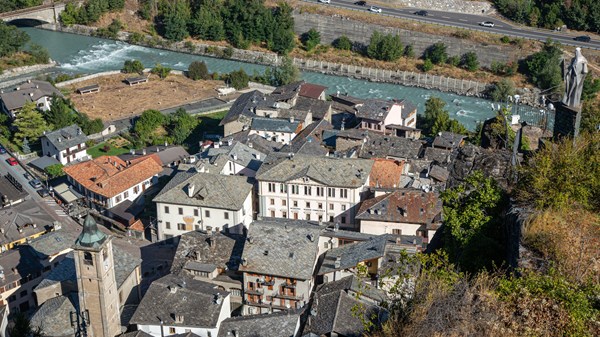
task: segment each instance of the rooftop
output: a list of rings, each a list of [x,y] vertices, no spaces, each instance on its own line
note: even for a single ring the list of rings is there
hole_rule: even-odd
[[[387,117],[394,106],[399,106],[401,110],[400,109],[403,120],[409,117],[409,115],[417,108],[412,104],[406,100],[392,101],[380,99],[370,99],[362,103],[360,103],[355,106],[356,112],[356,116],[359,118],[374,120],[383,122]]]
[[[88,213],[84,221],[82,230],[75,242],[75,246],[79,248],[83,248],[88,249],[88,248],[99,249],[109,237],[101,231],[99,230],[96,222],[92,215]]]
[[[41,137],[46,139],[59,151],[63,151],[63,150],[78,146],[80,144],[84,144],[88,139],[87,135],[82,132],[81,128],[78,125],[74,124],[45,134]]]
[[[251,224],[244,250],[239,271],[268,275],[272,275],[297,279],[306,280],[311,278],[317,257],[319,236],[323,229],[316,222],[282,219],[257,220]]]
[[[367,141],[364,142],[360,150],[359,157],[364,158],[394,158],[405,159],[418,158],[420,154],[423,145],[422,141],[393,136],[389,136],[371,132],[366,137]],[[339,137],[342,132],[340,132]]]
[[[176,326],[195,327],[216,328],[225,298],[229,296],[228,292],[216,289],[215,285],[184,276],[169,274],[153,282],[142,299],[130,322],[132,324],[160,325],[162,320],[166,326]],[[176,316],[183,315],[183,321],[176,321]]]
[[[242,208],[245,201],[252,190],[252,184],[247,181],[247,177],[241,176],[223,175],[212,173],[202,173],[178,172],[157,195],[152,201],[156,202],[207,207],[237,211]]]
[[[183,147],[179,146],[173,146],[157,145],[155,146],[150,146],[140,150],[136,150],[131,153],[124,154],[117,156],[121,159],[126,162],[145,156],[148,156],[155,153],[163,166],[167,166],[175,162],[181,161],[189,157],[190,155]]]
[[[322,156],[328,153],[328,150],[322,146],[323,136],[323,132],[326,130],[330,130],[334,127],[327,120],[320,120],[310,124],[299,133],[296,136],[290,143],[282,148],[280,152],[311,155],[316,156]]]
[[[45,259],[71,249],[76,238],[75,234],[64,229],[53,231],[31,240],[27,244],[37,253],[40,258]]]
[[[202,155],[211,158],[220,155],[225,155],[228,161],[231,161],[254,171],[257,171],[265,158],[266,158],[267,154],[262,152],[258,149],[254,148],[254,145],[250,146],[239,141],[235,141],[230,138],[217,147],[211,147]]]
[[[296,311],[292,312],[278,312],[269,314],[253,315],[228,318],[223,321],[220,327],[218,337],[237,337],[242,336],[265,337],[294,337],[299,324],[301,312]]]
[[[466,136],[446,131],[442,131],[436,136],[433,142],[433,147],[448,149],[454,149],[460,147],[462,143]]]
[[[319,99],[303,97],[302,96],[297,98],[296,103],[293,108],[297,110],[308,111],[312,113],[313,119],[323,119],[331,109],[332,103],[328,101],[324,101]]]
[[[126,162],[118,157],[114,156],[102,156],[92,160],[65,167],[64,172],[81,185],[88,190],[108,198],[113,197],[132,187],[145,181],[160,173],[163,169],[159,163],[159,159],[153,156],[144,157]]]
[[[65,336],[73,336],[73,328],[70,321],[71,313],[77,311],[73,304],[78,302],[75,297],[71,298],[68,296],[58,296],[48,300],[42,304],[31,318],[31,325],[34,327],[41,327],[44,336],[62,337]]]
[[[18,246],[13,249],[6,251],[0,254],[0,275],[4,275],[0,279],[0,287],[4,287],[6,285],[25,278],[40,275],[44,266],[40,263],[38,258],[32,248],[23,244],[22,246]]]
[[[297,120],[285,119],[262,117],[254,117],[252,121],[250,129],[252,130],[261,131],[275,132],[286,133],[295,133],[298,129],[302,121]]]
[[[374,236],[368,240],[344,245],[331,249],[326,252],[321,266],[318,272],[318,275],[322,275],[339,270],[354,268],[361,262],[369,260],[376,259],[383,257],[385,252],[385,246],[389,243],[393,243],[395,239],[394,237],[387,235]]]
[[[53,218],[32,200],[25,200],[24,202],[11,206],[0,209],[0,244],[7,244],[27,238],[37,234],[51,230],[54,226],[54,222]]]
[[[288,182],[298,179],[307,178],[328,186],[356,188],[366,184],[373,165],[373,161],[361,159],[347,159],[327,157],[320,157],[301,155],[295,155],[291,157],[270,156],[257,173],[256,179],[262,181]]]
[[[404,170],[404,162],[392,159],[388,159],[376,158],[370,175],[370,187],[390,188],[394,188],[399,187],[400,183],[400,179]]]
[[[319,99],[323,93],[327,90],[327,87],[321,85],[310,83],[303,83],[300,88],[299,96],[304,97],[315,99]]]
[[[203,264],[211,264],[224,270],[226,269],[236,271],[238,269],[245,243],[245,237],[240,235],[216,233],[212,234],[196,231],[192,231],[181,235],[173,261],[171,271],[172,273],[177,274],[186,269],[185,264],[191,261]]]
[[[19,85],[17,90],[0,93],[0,98],[8,110],[12,110],[22,108],[27,103],[34,101],[36,101],[42,97],[47,96],[49,97],[55,94],[61,97],[63,96],[60,91],[53,86],[53,85],[45,81],[31,80]]]
[[[431,192],[427,193],[420,190],[412,189],[403,189],[363,201],[357,213],[356,218],[362,220],[368,220],[390,222],[405,223],[430,224],[442,213],[442,201],[438,197],[436,193]]]
[[[253,90],[255,91],[248,92],[241,95],[237,98],[228,112],[221,121],[219,125],[223,126],[228,123],[235,121],[241,116],[246,116],[251,118],[255,116],[255,108],[258,102],[263,100],[266,95],[257,90]]]

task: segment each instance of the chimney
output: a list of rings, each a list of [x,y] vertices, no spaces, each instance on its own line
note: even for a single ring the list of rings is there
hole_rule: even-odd
[[[314,234],[311,233],[307,235],[307,239],[308,238],[310,242],[314,242],[315,239]]]
[[[248,262],[246,258],[242,258],[241,263],[242,266],[247,266],[248,264]]]
[[[261,160],[261,158],[260,154],[256,154],[256,158],[257,160]]]
[[[294,123],[294,118],[292,115],[289,119],[290,123]]]
[[[29,93],[29,96],[32,97],[35,95],[33,93]]]
[[[221,142],[220,141],[218,142],[213,143],[213,147],[216,149],[218,149],[220,146]]]
[[[175,323],[183,323],[184,319],[184,315],[180,314],[177,314],[175,313],[173,314]]]
[[[27,83],[31,83],[31,80],[29,79],[28,78]]]
[[[82,132],[81,128],[77,128],[77,135],[81,135],[82,133]]]
[[[233,138],[232,140],[231,138],[227,140],[228,146],[232,146]]]
[[[195,185],[191,183],[189,184],[188,185],[187,190],[188,194],[188,198],[189,196],[190,198],[194,196]]]
[[[233,160],[236,161],[238,160],[238,158],[237,154],[233,154]]]
[[[341,266],[341,257],[339,256],[337,256],[334,263],[334,268],[340,268]]]
[[[175,294],[177,291],[178,287],[175,285],[169,285],[168,287],[171,294]]]
[[[210,235],[212,236],[209,236],[207,240],[210,248],[213,249],[215,249],[216,245],[216,241],[214,237],[214,235]]]
[[[248,142],[248,147],[251,148],[253,148],[253,144],[250,142],[249,144]]]

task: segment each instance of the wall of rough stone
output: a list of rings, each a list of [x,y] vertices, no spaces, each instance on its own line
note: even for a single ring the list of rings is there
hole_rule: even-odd
[[[481,65],[489,67],[493,61],[505,62],[510,61],[515,61],[526,56],[528,52],[511,46],[495,45],[487,45],[453,37],[441,36],[396,28],[388,27],[365,23],[338,16],[328,16],[305,13],[294,13],[296,34],[302,34],[313,28],[317,29],[321,34],[321,43],[329,44],[344,34],[353,41],[361,43],[368,44],[370,37],[374,31],[399,35],[405,45],[412,44],[415,55],[420,56],[430,46],[437,42],[442,42],[446,45],[449,54],[459,56],[470,51],[476,52]]]
[[[456,0],[379,0],[379,1],[410,7],[435,10],[455,12],[475,14],[491,14],[495,11],[490,2],[482,1]]]

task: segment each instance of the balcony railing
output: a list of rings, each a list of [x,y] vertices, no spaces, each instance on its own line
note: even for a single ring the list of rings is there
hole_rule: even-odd
[[[303,294],[298,296],[299,295],[292,295],[283,293],[280,293],[272,295],[274,298],[279,298],[291,300],[296,300],[301,301],[299,300],[304,300],[304,296]]]
[[[246,294],[251,295],[262,295],[264,294],[264,290],[262,289],[246,289],[245,292]]]
[[[281,286],[285,288],[296,288],[296,282],[284,282],[286,283],[282,283]]]

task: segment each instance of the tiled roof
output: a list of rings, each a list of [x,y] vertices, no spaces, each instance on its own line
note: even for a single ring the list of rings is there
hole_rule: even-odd
[[[300,125],[302,121],[294,120],[293,122],[288,119],[271,118],[263,117],[254,117],[252,121],[250,129],[258,131],[278,132],[285,133],[295,133]]]
[[[221,324],[219,331],[218,337],[250,336],[255,337],[294,337],[299,324],[300,316],[301,312],[295,311],[291,312],[279,312],[268,314],[254,315],[226,318]]]
[[[197,327],[216,328],[225,298],[229,296],[228,292],[217,289],[215,285],[180,275],[169,274],[153,282],[147,291],[130,321],[131,324],[160,325],[161,320],[168,326]],[[174,315],[183,315],[183,322],[177,324]]]
[[[219,125],[223,126],[228,123],[235,121],[242,115],[250,117],[254,117],[255,115],[254,109],[259,101],[262,101],[265,96],[266,95],[257,90],[255,90],[250,92],[240,95],[233,104],[226,115],[221,121]]]
[[[214,147],[214,146],[210,148],[202,154],[205,157],[212,158],[222,154],[228,160],[255,171],[257,171],[265,158],[266,158],[267,154],[262,152],[258,149],[254,148],[254,145],[251,147],[239,141],[235,141],[228,137],[218,148]],[[228,140],[232,140],[230,146]]]
[[[392,159],[375,158],[374,163],[370,176],[370,187],[390,188],[394,188],[399,187],[401,175],[402,175],[404,167],[404,162]]]
[[[466,136],[450,132],[444,131],[438,134],[435,138],[433,142],[433,147],[438,147],[448,149],[454,149],[459,147]]]
[[[245,243],[245,237],[233,234],[224,234],[218,233],[214,234],[210,234],[197,231],[192,231],[181,235],[173,260],[171,272],[175,274],[181,273],[186,263],[192,261],[207,264],[212,264],[219,268],[236,271],[238,269]]]
[[[345,187],[357,188],[366,184],[373,165],[373,161],[361,159],[348,159],[325,157],[318,157],[302,155],[295,155],[291,158],[272,156],[268,156],[274,158],[272,162],[267,159],[257,174],[256,179],[262,181],[288,182],[289,181],[306,177],[328,186]]]
[[[25,104],[39,99],[45,96],[49,97],[55,94],[61,97],[63,97],[60,91],[51,84],[49,82],[33,80],[19,85],[19,90],[15,90],[7,92],[0,93],[0,98],[4,103],[8,110],[12,110],[22,108]]]
[[[77,308],[72,304],[77,301],[73,297],[73,301],[67,296],[57,296],[59,297],[51,298],[42,304],[31,318],[31,323],[32,327],[38,327],[42,329],[44,336],[62,337],[65,336],[73,336],[73,328],[70,321],[71,312],[76,312]]]
[[[223,175],[212,173],[197,173],[181,172],[176,174],[158,194],[153,200],[155,202],[167,203],[232,210],[236,211],[242,208],[244,202],[252,190],[252,184],[247,181],[247,177],[241,176]],[[189,196],[189,188],[193,185],[192,197]]]
[[[303,280],[311,279],[317,257],[319,236],[323,229],[316,222],[282,219],[272,219],[252,222],[242,256],[242,265],[238,268],[241,271],[266,275],[273,275]]]
[[[75,124],[47,133],[40,138],[45,138],[59,151],[60,151],[77,146],[80,144],[84,144],[88,139],[87,135],[84,134],[79,126]]]
[[[229,139],[233,139],[234,141],[238,141],[244,144],[250,146],[252,143],[252,148],[256,149],[261,152],[267,154],[278,150],[282,147],[281,143],[268,140],[256,134],[249,135],[250,130],[246,130],[228,136],[222,139],[226,141]]]
[[[84,187],[89,190],[105,197],[110,198],[160,173],[162,168],[157,159],[153,156],[132,160],[130,164],[115,156],[102,156],[90,161],[80,163],[63,168],[65,173]]]
[[[316,84],[310,83],[303,83],[300,88],[299,96],[306,97],[315,99],[319,99],[322,93],[326,91],[327,87]]]
[[[356,218],[362,220],[371,220],[388,222],[403,223],[430,224],[435,218],[439,216],[442,210],[442,201],[438,197],[436,193],[431,192],[427,193],[419,190],[409,189],[401,189],[394,192],[363,201],[357,213]]]

